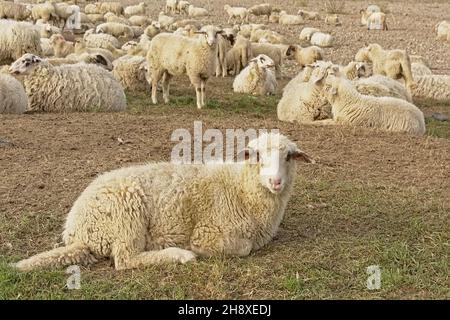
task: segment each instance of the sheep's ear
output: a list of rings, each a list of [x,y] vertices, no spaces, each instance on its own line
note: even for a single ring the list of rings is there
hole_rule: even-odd
[[[43,60],[39,57],[35,55],[33,55],[31,59],[31,63],[37,63],[42,61]]]
[[[287,156],[287,161],[292,160],[290,159],[297,160],[308,163],[315,163],[315,162],[309,155],[304,152],[300,150],[296,150],[294,151],[290,151]]]
[[[104,56],[100,54],[96,54],[98,55],[95,55],[95,60],[96,62],[105,66],[108,66],[108,62]]]

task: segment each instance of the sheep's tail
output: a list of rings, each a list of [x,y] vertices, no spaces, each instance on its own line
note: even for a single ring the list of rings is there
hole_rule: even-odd
[[[53,249],[33,256],[27,259],[23,259],[12,266],[22,271],[30,271],[39,268],[51,267],[56,268],[74,264],[84,265],[96,262],[97,260],[90,251],[88,247],[82,244],[77,243]]]

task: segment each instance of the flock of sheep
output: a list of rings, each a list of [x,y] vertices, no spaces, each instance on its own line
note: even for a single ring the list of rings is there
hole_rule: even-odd
[[[318,12],[300,10],[295,14],[289,14],[270,4],[261,4],[248,8],[225,5],[223,9],[228,16],[228,27],[202,24],[202,20],[209,12],[186,1],[168,0],[155,21],[148,17],[146,3],[125,7],[118,2],[85,3],[79,0],[72,4],[49,1],[35,4],[0,1],[0,113],[89,111],[93,109],[104,111],[121,111],[127,108],[125,90],[151,90],[151,102],[157,104],[159,90],[165,103],[169,103],[169,88],[171,77],[186,75],[195,89],[197,108],[206,106],[206,89],[208,77],[233,77],[233,92],[264,96],[276,93],[286,58],[295,61],[302,70],[282,90],[282,96],[277,107],[278,118],[282,121],[312,124],[341,124],[422,135],[426,132],[423,112],[413,104],[416,98],[427,98],[439,101],[450,100],[450,75],[434,75],[423,57],[410,55],[403,49],[388,50],[375,43],[358,50],[349,65],[338,65],[325,56],[323,48],[335,45],[333,35],[305,25],[310,20],[323,20],[326,24],[341,25],[338,15],[321,16]],[[165,162],[121,169],[101,175],[81,194],[69,213],[63,235],[65,246],[31,257],[14,265],[21,270],[30,270],[38,267],[88,263],[109,257],[113,258],[117,269],[133,268],[161,262],[187,262],[200,255],[226,254],[244,256],[266,244],[274,236],[283,216],[292,188],[295,172],[295,160],[313,161],[291,141],[282,135],[267,134],[249,142],[245,159],[256,153],[260,166],[245,162],[232,164],[175,166]],[[389,30],[386,16],[376,4],[361,10],[361,24],[372,30]],[[298,34],[299,42],[310,42],[306,47],[288,41],[285,36],[268,28],[267,22],[303,26]],[[443,21],[435,26],[439,40],[450,41],[450,22]],[[274,176],[261,175],[259,167],[279,163]],[[68,30],[67,25],[77,25],[76,29]],[[263,23],[249,23],[258,18]]]

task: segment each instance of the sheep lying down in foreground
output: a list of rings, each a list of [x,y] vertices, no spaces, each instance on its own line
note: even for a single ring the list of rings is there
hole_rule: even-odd
[[[64,246],[31,257],[13,265],[17,268],[24,271],[42,267],[59,267],[71,264],[89,264],[103,258],[112,258],[117,270],[142,267],[159,263],[185,263],[195,259],[197,255],[204,256],[222,255],[245,256],[267,244],[274,236],[283,218],[286,206],[292,191],[296,170],[296,160],[312,162],[308,155],[299,149],[296,144],[283,135],[270,133],[250,141],[247,148],[242,151],[244,162],[196,165],[190,164],[155,163],[119,169],[101,175],[90,184],[75,202],[68,215],[63,233]]]

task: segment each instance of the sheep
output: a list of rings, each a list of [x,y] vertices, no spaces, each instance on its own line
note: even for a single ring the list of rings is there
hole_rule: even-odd
[[[158,21],[162,29],[163,28],[167,28],[176,21],[175,20],[173,17],[172,17],[165,15],[164,12],[160,12],[158,17]]]
[[[330,15],[326,15],[325,19],[324,20],[325,23],[330,25],[339,26],[343,24],[341,22],[338,15],[337,14],[334,14]]]
[[[312,34],[310,42],[313,45],[321,47],[329,47],[333,45],[334,38],[329,34],[320,32],[316,32]]]
[[[139,4],[132,6],[127,6],[124,10],[124,14],[126,17],[130,17],[134,15],[145,15],[146,11],[146,5],[144,2],[140,2]]]
[[[15,21],[25,20],[31,15],[31,11],[27,9],[26,5],[21,4],[3,1],[0,1],[0,19],[5,19],[3,18],[17,20]]]
[[[304,123],[309,124],[319,120],[327,119],[331,117],[331,108],[323,93],[323,83],[329,69],[335,66],[330,62],[320,62],[313,65],[309,65],[285,86],[282,97],[277,106],[277,116],[280,121]]]
[[[427,66],[422,63],[417,63],[413,62],[412,64],[411,62],[411,69],[414,80],[415,79],[419,76],[428,75],[434,74],[433,73]]]
[[[426,75],[415,77],[416,85],[412,92],[413,98],[424,98],[439,101],[446,102],[450,101],[450,75],[436,75]]]
[[[235,78],[233,84],[233,91],[239,93],[248,93],[254,95],[264,95],[275,94],[277,84],[274,72],[270,69],[274,67],[274,63],[268,56],[261,54],[250,61],[248,66],[241,71]]]
[[[255,31],[256,30],[265,30],[266,28],[267,27],[263,24],[243,24],[241,25],[236,25],[232,28],[239,32],[237,33],[247,38],[249,38],[251,37],[251,33]],[[257,40],[252,40],[255,41],[259,41]]]
[[[227,70],[232,70],[234,76],[238,75],[240,71],[248,65],[248,61],[252,58],[252,46],[250,42],[245,38],[241,36],[237,36],[236,40],[233,46],[226,54],[226,64]]]
[[[94,3],[92,4],[87,4],[84,9],[84,11],[87,15],[94,14],[102,14],[100,7],[101,3]]]
[[[97,48],[107,49],[111,47],[119,48],[120,46],[118,39],[111,35],[107,34],[94,34],[86,33],[83,38],[83,39],[85,43],[86,47]]]
[[[97,48],[91,48],[87,47],[85,42],[79,41],[77,41],[74,46],[74,52],[76,55],[80,55],[84,53],[95,54],[100,54],[107,58],[111,62],[115,60],[115,58],[109,49]]]
[[[212,26],[205,26],[200,30],[201,38],[190,38],[164,33],[155,36],[152,41],[147,56],[148,66],[151,71],[152,87],[152,103],[157,104],[156,91],[158,82],[163,76],[163,97],[166,104],[169,100],[169,83],[171,76],[176,75],[187,74],[191,83],[195,88],[198,108],[205,106],[205,85],[208,78],[215,70],[215,66],[217,51],[217,36],[222,30]]]
[[[55,67],[34,54],[25,54],[11,65],[10,69],[10,73],[25,76],[23,83],[28,97],[28,111],[40,111],[57,112],[80,111],[94,110],[115,111],[125,110],[126,106],[126,98],[122,87],[114,78],[111,73],[98,66],[83,63],[72,65],[66,65]]]
[[[188,16],[193,17],[199,17],[208,16],[209,14],[207,10],[203,8],[197,7],[196,7],[193,5],[189,5],[188,10]]]
[[[133,32],[134,38],[138,38],[142,35],[144,34],[144,29],[142,27],[136,26],[131,26],[131,28]]]
[[[255,57],[261,54],[263,54],[269,57],[273,61],[275,70],[275,73],[278,79],[281,75],[281,66],[283,62],[283,54],[282,50],[278,46],[266,43],[251,43],[251,50],[253,57]]]
[[[101,24],[96,27],[96,33],[105,33],[113,36],[117,38],[133,39],[134,37],[134,32],[132,28],[130,26],[119,23],[110,22],[106,22]]]
[[[404,78],[407,89],[411,92],[414,87],[414,82],[411,70],[411,65],[409,57],[405,50],[384,50],[379,44],[370,44],[370,45],[359,50],[355,56],[355,61],[364,62],[372,62],[373,66],[373,73],[378,74],[385,75],[394,79]]]
[[[132,55],[147,57],[146,56],[150,47],[151,41],[151,40],[147,35],[143,34],[140,38],[138,44],[133,48],[131,48],[127,50],[127,54]]]
[[[280,16],[278,12],[272,12],[269,17],[269,23],[279,23],[279,20]]]
[[[34,21],[35,20],[41,19],[45,22],[49,22],[52,19],[58,19],[58,16],[56,12],[56,8],[54,4],[49,1],[46,2],[42,4],[35,4],[31,10],[31,15]]]
[[[417,135],[422,135],[426,132],[424,117],[423,113],[414,105],[404,100],[391,97],[377,97],[360,94],[348,79],[331,74],[327,76],[325,83],[326,89],[326,97],[332,107],[333,120],[327,123],[340,123],[349,125],[373,128],[395,132],[405,132]]]
[[[442,21],[435,25],[435,30],[437,34],[436,40],[447,40],[448,42],[448,34],[450,34],[450,22],[446,21]]]
[[[384,96],[397,98],[412,102],[412,98],[411,95],[401,83],[388,77],[380,75],[375,75],[367,78],[355,79],[353,82],[356,90],[360,93],[364,95],[369,95],[378,97],[382,97]]]
[[[151,19],[145,16],[138,15],[134,15],[130,17],[129,18],[129,22],[130,22],[132,26],[136,26],[145,27],[151,24]]]
[[[308,11],[300,9],[297,13],[297,15],[298,15],[305,19],[305,18],[309,20],[320,20],[320,16],[318,12],[312,11]]]
[[[307,27],[303,28],[300,34],[299,39],[301,41],[310,41],[313,34],[317,32],[320,32],[320,30],[316,28],[310,27]]]
[[[187,1],[179,0],[181,1],[178,1],[176,9],[176,12],[180,14],[188,15],[188,9],[190,5],[191,4]]]
[[[27,96],[23,87],[21,83],[13,77],[7,74],[0,73],[0,114],[11,113],[16,114],[20,114],[25,112],[27,107]]]
[[[47,23],[42,24],[40,23],[36,23],[35,25],[36,31],[37,29],[39,33],[41,38],[49,38],[54,34],[61,34],[62,32],[63,31],[59,28]]]
[[[175,14],[177,11],[178,0],[166,0],[165,11],[165,13],[170,13]]]
[[[59,34],[55,34],[50,37],[50,43],[52,46],[56,57],[61,58],[63,58],[72,53],[74,53],[74,44],[65,40],[63,36]]]
[[[367,26],[368,30],[388,30],[388,28],[386,20],[386,16],[384,13],[380,12],[376,12],[371,14],[367,17]]]
[[[251,14],[255,16],[267,16],[268,19],[268,21],[272,12],[272,6],[269,4],[258,4],[260,5],[255,5],[249,8],[248,10],[249,14]]]
[[[228,25],[232,19],[235,19],[240,18],[240,21],[241,23],[246,22],[248,23],[248,11],[246,8],[242,7],[232,7],[228,4],[224,6],[224,9],[227,13],[229,17],[228,20]]]
[[[189,25],[189,26],[193,26],[197,28],[198,29],[200,29],[202,26],[201,22],[197,21],[199,20],[189,19],[182,19],[184,20],[179,20],[174,22],[170,27],[174,29],[183,28]]]
[[[369,67],[367,63],[361,62],[351,61],[348,65],[344,66],[339,66],[339,72],[347,78],[347,79],[352,80],[370,76],[371,74]]]
[[[71,54],[64,58],[49,58],[45,61],[54,66],[60,66],[70,64],[78,64],[81,62],[88,64],[94,64],[99,66],[109,71],[113,71],[113,66],[111,62],[105,54],[99,53],[89,53],[85,52],[80,54]]]
[[[32,24],[25,22],[18,22],[10,20],[0,20],[0,64],[8,64],[19,58],[26,53],[42,54],[42,49],[40,43],[40,34]]]
[[[374,5],[369,5],[368,8],[360,10],[361,17],[360,21],[362,26],[367,26],[368,22],[368,17],[373,13],[377,13],[381,12],[381,10],[378,6]]]
[[[113,76],[120,82],[122,86],[125,90],[138,91],[143,91],[147,88],[146,81],[146,76],[147,72],[146,67],[147,63],[145,58],[141,56],[126,55],[116,59],[113,63]]]
[[[156,264],[171,263],[185,263],[195,260],[197,256],[206,257],[225,255],[243,257],[265,246],[274,237],[281,222],[295,182],[296,160],[314,164],[313,159],[284,135],[277,133],[263,133],[249,142],[247,147],[240,154],[244,160],[233,163],[177,164],[163,162],[132,166],[111,171],[96,178],[78,197],[67,216],[63,233],[64,246],[45,252],[17,262],[12,266],[23,271],[30,271],[39,268],[59,268],[71,264],[83,265],[95,263],[99,259],[112,258],[116,270],[141,268]]]
[[[323,60],[324,58],[324,50],[316,46],[311,46],[303,48],[301,46],[297,45],[298,46],[292,46],[288,49],[289,51],[287,55],[292,56],[302,69],[305,65],[312,64],[318,60]]]
[[[299,25],[304,23],[302,16],[294,15],[290,15],[285,12],[287,11],[281,11],[279,14],[279,24],[286,25]]]
[[[118,16],[111,12],[107,12],[109,13],[104,14],[105,21],[108,22],[118,23],[126,25],[131,26],[131,22],[127,19],[122,17],[118,17]]]
[[[100,5],[100,13],[104,14],[108,12],[111,12],[117,15],[123,15],[124,13],[124,9],[122,4],[118,2],[102,2]]]
[[[250,41],[253,42],[257,42],[262,38],[266,38],[269,43],[274,44],[285,44],[287,43],[287,39],[283,36],[276,32],[271,30],[257,29],[253,29],[251,32],[250,37]]]
[[[226,56],[231,47],[234,42],[234,38],[232,35],[231,41],[224,35],[219,33],[218,37],[217,42],[218,51],[217,49],[217,56],[215,76],[218,77],[222,74],[222,77],[226,77],[228,73],[227,61]],[[189,33],[189,31],[182,29],[185,32]],[[174,32],[175,35],[178,32]]]

